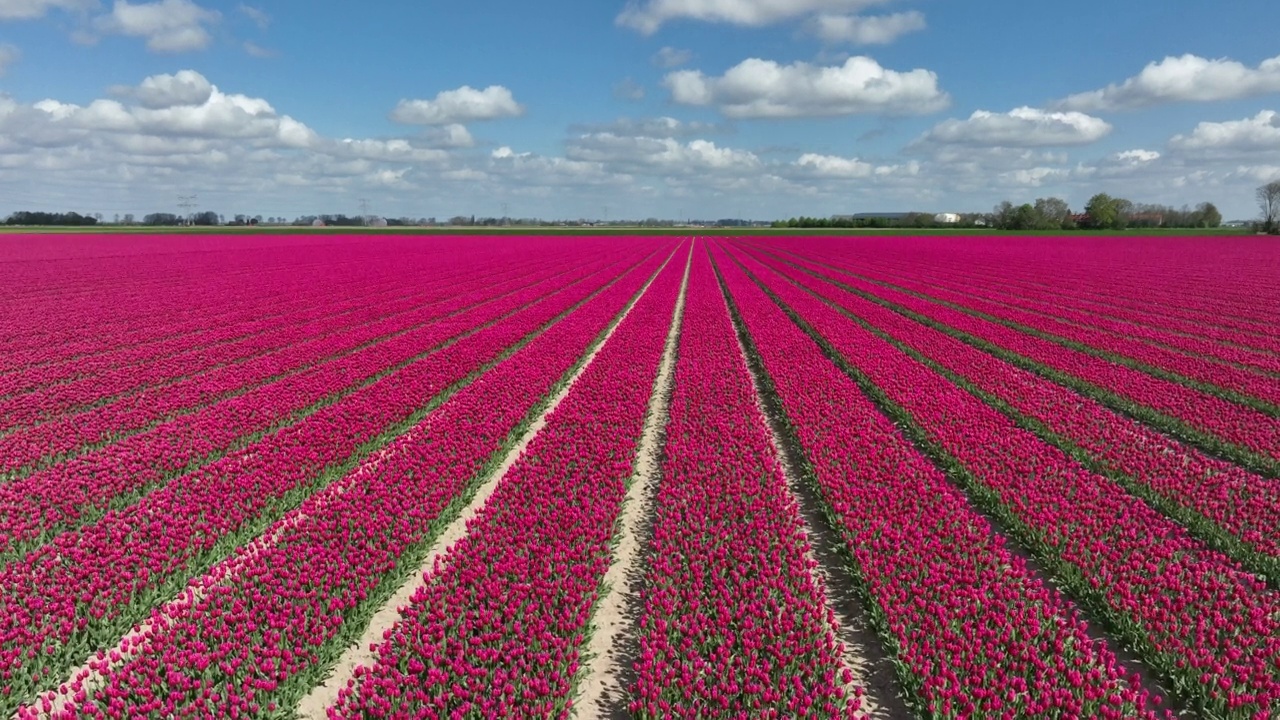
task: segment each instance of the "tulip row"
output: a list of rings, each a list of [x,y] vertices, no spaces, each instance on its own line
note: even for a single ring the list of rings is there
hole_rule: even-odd
[[[1249,408],[1083,353],[1012,329],[833,269],[827,264],[798,260],[799,266],[909,310],[930,321],[950,328],[1004,353],[1004,358],[1034,370],[1052,374],[1052,378],[1176,435],[1230,456],[1235,461],[1274,477],[1280,470],[1280,420]]]
[[[1094,401],[1010,364],[861,296],[786,267],[774,259],[756,256],[757,260],[819,296],[838,305],[881,335],[1012,417],[1016,421],[1140,494],[1254,571],[1271,578],[1280,578],[1280,481],[1264,478],[1190,448]]]
[[[938,269],[927,271],[892,270],[873,272],[877,278],[896,283],[900,280],[919,280],[929,286],[931,293],[934,288],[959,292],[966,298],[976,298],[1031,312],[1075,328],[1083,328],[1101,332],[1108,336],[1136,338],[1142,342],[1220,363],[1235,364],[1256,372],[1280,374],[1280,339],[1259,339],[1271,349],[1251,349],[1237,340],[1249,341],[1250,337],[1219,332],[1206,335],[1202,332],[1204,325],[1190,326],[1173,322],[1162,322],[1149,326],[1125,311],[1112,311],[1110,315],[1083,308],[1073,299],[1050,296],[1022,286],[1002,287],[989,284],[976,285],[974,278],[949,268],[938,275]]]
[[[404,276],[398,272],[384,272],[373,278],[342,289],[340,302],[335,302],[334,289],[322,285],[303,288],[289,288],[269,277],[263,279],[273,290],[288,289],[288,300],[250,295],[255,303],[241,312],[229,315],[211,313],[205,328],[167,326],[160,323],[148,323],[148,318],[138,318],[137,322],[150,329],[155,335],[141,343],[83,357],[61,358],[27,366],[0,376],[0,397],[106,376],[134,365],[148,363],[172,363],[178,357],[192,356],[195,361],[209,364],[232,361],[245,353],[236,354],[236,348],[246,344],[251,350],[255,338],[288,329],[292,326],[328,317],[374,310],[365,303],[405,300],[415,295],[404,288]],[[199,288],[193,301],[202,304],[217,302],[204,296],[211,288]],[[72,300],[66,310],[67,315],[88,314]]]
[[[1174,382],[1275,415],[1280,415],[1280,378],[1270,375],[1135,341],[1130,338],[1068,323],[1009,305],[977,298],[972,295],[926,284],[913,277],[895,278],[890,282],[878,275],[874,280],[919,297],[1086,354]]]
[[[11,478],[20,478],[35,471],[146,432],[164,424],[234,400],[245,402],[244,396],[255,391],[277,393],[279,380],[307,372],[386,338],[404,334],[434,320],[475,304],[486,302],[570,268],[562,265],[534,275],[496,283],[487,279],[475,280],[460,286],[436,288],[426,303],[368,322],[360,322],[349,328],[334,327],[323,335],[243,363],[228,366],[164,388],[152,388],[116,402],[0,437],[0,470]]]
[[[838,352],[851,369],[877,388],[899,416],[894,419],[911,428],[986,509],[1006,523],[1076,597],[1100,615],[1187,699],[1219,718],[1255,718],[1280,704],[1280,594],[1268,590],[1264,582],[1190,536],[1185,529],[1134,498],[1115,482],[1085,470],[1063,453],[848,318],[783,279],[768,283],[774,292]]]
[[[210,566],[315,492],[345,474],[365,454],[411,426],[449,394],[523,340],[618,279],[611,273],[553,292],[526,309],[475,333],[469,319],[459,316],[438,325],[449,335],[464,334],[447,348],[410,363],[300,421],[195,472],[176,479],[127,508],[110,511],[92,525],[62,535],[0,571],[0,669],[10,675],[10,697],[21,697],[68,671],[70,663],[123,634],[159,600],[183,587],[191,576]],[[535,298],[516,299],[517,308]]]
[[[313,289],[283,302],[264,306],[257,317],[213,326],[206,332],[185,334],[112,352],[25,369],[21,375],[0,378],[0,386],[13,386],[0,403],[7,431],[147,391],[151,392],[189,378],[207,377],[211,371],[231,367],[339,328],[373,321],[412,308],[433,298],[450,278],[442,278],[422,287],[405,288],[406,279],[416,275],[407,267],[397,273],[385,272],[378,283],[367,285],[350,294],[341,291]],[[475,268],[460,267],[453,282],[464,282],[477,274]],[[521,266],[511,264],[507,274]]]
[[[96,520],[108,509],[122,509],[176,477],[199,469],[325,408],[407,364],[435,351],[441,344],[511,314],[556,289],[563,289],[590,276],[599,263],[522,287],[498,286],[505,294],[492,297],[493,287],[464,293],[416,318],[413,326],[380,328],[388,334],[366,336],[354,352],[339,352],[330,361],[187,416],[180,417],[118,443],[0,486],[0,558],[9,558],[37,547],[58,533]]]
[[[80,277],[66,261],[55,264],[56,274],[36,281],[42,297],[14,293],[3,300],[15,310],[0,331],[22,342],[15,353],[0,360],[0,370],[30,369],[71,358],[83,359],[129,347],[208,332],[213,322],[222,325],[253,319],[274,301],[316,289],[317,278],[288,251],[274,255],[217,253],[160,256],[151,262],[164,284],[146,283],[142,278],[148,258],[131,258],[118,264],[96,258],[91,271]],[[393,272],[396,266],[367,253],[354,255],[348,248],[312,248],[318,257],[313,272],[335,284],[363,273],[386,265],[384,272]],[[126,277],[129,283],[112,288],[107,283]]]
[[[832,611],[826,605],[797,506],[788,489],[726,304],[704,246],[694,251],[669,411],[661,479],[657,491],[639,636],[640,654],[631,711],[641,718],[694,717],[860,717],[860,689],[849,694],[850,672],[843,664]]]
[[[1150,707],[1162,701],[1130,683],[1113,653],[1104,644],[1090,639],[1085,625],[1068,601],[1034,574],[984,518],[863,394],[857,384],[825,357],[822,350],[738,267],[747,257],[716,252],[716,258],[742,322],[787,419],[788,432],[808,460],[808,478],[825,500],[826,513],[841,535],[884,644],[896,654],[904,683],[925,715],[940,718],[991,717],[1155,717]],[[756,278],[769,276],[757,266],[751,268]]]
[[[197,587],[204,589],[198,600],[153,613],[150,633],[127,661],[115,668],[108,653],[101,653],[90,666],[103,674],[92,697],[79,681],[66,688],[73,701],[60,710],[66,717],[165,717],[254,716],[292,706],[300,690],[315,680],[364,624],[447,522],[487,468],[492,468],[553,391],[652,275],[654,260],[608,288],[452,397],[380,453],[267,529],[264,540],[215,568]]]
[[[1178,317],[1190,317],[1199,322],[1221,323],[1225,327],[1243,326],[1257,330],[1272,324],[1271,318],[1280,311],[1280,296],[1275,295],[1273,249],[1266,239],[1242,239],[1229,247],[1201,239],[1132,239],[1123,243],[1105,240],[1057,239],[1050,243],[1027,242],[1022,238],[973,238],[960,245],[925,237],[901,242],[879,243],[873,257],[917,267],[945,264],[988,268],[999,283],[1012,276],[1064,291],[1067,295],[1092,297],[1100,303],[1122,307],[1170,309]]]
[[[479,514],[468,523],[468,535],[437,562],[379,648],[375,666],[357,670],[358,682],[344,691],[328,715],[334,718],[450,716],[487,717],[556,717],[565,714],[592,608],[610,560],[610,545],[627,486],[684,271],[685,252],[681,250],[616,329],[494,491]]]
[[[1227,315],[1219,305],[1225,287],[1214,286],[1209,296],[1215,299],[1210,309],[1188,310],[1186,304],[1188,292],[1183,281],[1185,271],[1177,278],[1133,276],[1125,277],[1113,266],[1093,269],[1084,275],[1064,272],[1060,265],[1040,258],[1029,267],[1010,269],[1007,255],[985,262],[975,261],[969,252],[960,257],[951,250],[931,255],[922,264],[918,255],[904,257],[901,261],[867,262],[879,270],[917,274],[940,270],[951,280],[963,280],[968,289],[999,289],[1023,301],[1038,300],[1051,312],[1056,309],[1071,308],[1097,318],[1105,318],[1251,348],[1273,354],[1280,352],[1280,339],[1269,332],[1266,321],[1253,321]],[[1158,299],[1164,282],[1179,290],[1172,298]],[[1167,258],[1169,253],[1153,254],[1153,258]],[[1128,300],[1120,295],[1136,292]]]
[[[250,340],[248,344],[235,344],[209,350],[195,346],[188,353],[153,362],[136,363],[99,376],[90,376],[0,400],[1,442],[17,435],[45,431],[39,440],[24,440],[23,445],[47,446],[48,439],[63,437],[66,430],[48,432],[43,425],[60,423],[72,429],[93,423],[120,434],[154,419],[166,417],[193,404],[208,405],[296,368],[309,366],[323,356],[315,354],[329,348],[324,342],[341,338],[348,330],[360,331],[374,325],[392,329],[412,323],[412,315],[450,298],[458,283],[446,280],[429,285],[422,294],[391,303],[389,298],[362,298],[338,314],[308,322],[300,317],[292,326]],[[507,279],[501,275],[484,279],[491,284]],[[233,353],[229,358],[219,350]]]
[[[222,322],[220,318],[212,318],[213,326],[204,331],[197,330],[170,336],[167,329],[156,329],[156,334],[169,336],[82,357],[54,355],[47,360],[0,373],[0,399],[8,399],[14,395],[67,384],[105,375],[136,364],[156,361],[167,362],[171,358],[203,348],[219,354],[219,359],[225,362],[236,357],[226,346],[238,343],[251,343],[253,338],[280,329],[286,328],[300,316],[304,322],[351,311],[345,308],[326,307],[323,291],[312,287],[310,295],[303,291],[283,303],[270,303],[264,299],[257,298],[259,305],[249,317]],[[359,308],[359,300],[396,290],[393,277],[384,277],[382,285],[370,284],[349,296],[353,308]],[[70,313],[85,312],[80,308],[71,308]]]

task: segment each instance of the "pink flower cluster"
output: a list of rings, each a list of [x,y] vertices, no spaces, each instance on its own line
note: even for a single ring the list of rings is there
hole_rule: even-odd
[[[377,455],[270,527],[258,542],[219,565],[197,584],[203,592],[196,601],[156,612],[150,620],[153,630],[127,663],[112,669],[110,656],[100,653],[89,669],[105,670],[104,689],[64,708],[62,715],[125,718],[148,714],[167,717],[254,716],[288,705],[280,691],[307,670],[325,666],[346,644],[333,642],[342,628],[412,548],[428,543],[441,528],[438,519],[518,429],[518,424],[540,397],[544,396],[654,272],[663,257],[653,257],[464,388]],[[66,690],[74,696],[85,688],[77,682]]]
[[[311,411],[340,400],[385,372],[422,354],[472,325],[480,326],[568,283],[573,283],[604,264],[594,263],[579,269],[558,268],[495,284],[479,281],[436,290],[438,300],[421,308],[366,326],[357,333],[316,343],[316,351],[328,354],[329,361],[310,367],[303,365],[276,381],[160,425],[146,432],[0,486],[0,550],[9,553],[50,537],[54,533],[74,527],[110,504],[119,508],[166,481],[198,467],[257,434],[294,421]]]
[[[1020,332],[1014,329],[918,298],[821,265],[801,262],[804,267],[826,274],[846,285],[869,293],[1049,367],[1073,376],[1141,405],[1157,410],[1222,439],[1269,458],[1280,460],[1280,418],[1205,393],[1171,381],[1158,378],[1125,366]]]
[[[1045,272],[1022,271],[1012,278],[970,277],[960,268],[949,268],[943,273],[937,268],[895,269],[875,273],[877,277],[896,283],[898,279],[918,282],[1032,313],[1070,328],[1083,328],[1101,332],[1100,337],[1138,338],[1145,344],[1168,348],[1196,357],[1202,357],[1218,366],[1225,362],[1243,365],[1254,371],[1280,373],[1280,339],[1218,329],[1206,324],[1195,325],[1170,318],[1161,320],[1127,309],[1099,309],[1074,297],[1047,293],[1036,283]],[[1220,383],[1220,379],[1216,374],[1205,380],[1210,383]],[[1250,342],[1262,345],[1264,349],[1250,348]]]
[[[328,715],[333,718],[469,717],[566,717],[571,700],[570,693],[602,577],[609,566],[611,539],[633,467],[649,402],[680,285],[687,251],[682,246],[614,332],[497,487],[478,515],[468,522],[467,536],[440,558],[379,648],[376,666],[358,670],[358,685],[346,691]]]
[[[125,394],[113,396],[112,377],[87,377],[75,383],[13,398],[8,402],[25,404],[41,413],[54,408],[53,417],[24,426],[15,419],[12,431],[0,436],[0,472],[18,472],[39,468],[104,443],[117,442],[218,403],[239,398],[250,392],[391,335],[402,334],[432,320],[467,306],[457,304],[459,284],[474,304],[501,297],[503,275],[519,277],[530,272],[520,266],[494,276],[466,281],[448,277],[426,287],[423,294],[367,307],[370,298],[362,298],[340,314],[311,323],[302,322],[258,341],[268,349],[231,362],[217,363],[200,371],[191,371],[187,357],[174,358],[176,381],[164,382],[163,362],[124,368],[115,379],[123,387],[134,388]],[[61,407],[51,396],[63,391],[84,391],[91,399],[87,405]],[[191,350],[198,358],[206,356],[206,346]],[[402,285],[412,272],[398,278]],[[566,270],[562,262],[555,272]]]
[[[6,672],[9,698],[22,698],[53,680],[60,671],[144,618],[166,587],[179,588],[195,573],[229,555],[240,541],[229,543],[225,538],[270,522],[320,488],[326,470],[338,467],[360,449],[498,356],[504,351],[616,278],[621,267],[568,285],[524,291],[483,307],[487,315],[456,315],[434,325],[438,337],[422,351],[453,338],[446,351],[431,353],[293,424],[192,474],[181,476],[134,504],[108,513],[91,525],[65,534],[0,570],[0,672]]]
[[[925,282],[913,275],[901,275],[888,278],[881,274],[876,278],[935,299],[959,305],[995,318],[1016,328],[1027,328],[1089,348],[1089,352],[1105,359],[1119,358],[1142,363],[1149,367],[1176,374],[1187,379],[1230,390],[1275,404],[1280,404],[1280,379],[1263,371],[1244,369],[1196,355],[1135,341],[1128,337],[1068,323],[1055,317],[1022,309],[1009,303],[988,300],[969,292],[962,292],[931,282]]]
[[[1130,683],[1111,650],[1089,638],[1085,625],[1069,602],[1027,568],[983,517],[865,396],[736,264],[742,261],[759,278],[777,286],[778,278],[738,252],[714,255],[830,512],[836,520],[886,639],[906,668],[907,684],[931,717],[1156,717],[1149,707],[1162,701]]]
[[[768,266],[782,272],[795,282],[832,301],[934,361],[1085,451],[1091,460],[1110,471],[1118,472],[1150,488],[1170,502],[1196,511],[1262,558],[1257,565],[1275,567],[1280,558],[1280,481],[1263,477],[1199,452],[1065,388],[1002,361],[941,332],[918,323],[845,290],[801,272],[789,271],[776,260],[755,256]]]
[[[1145,659],[1176,680],[1177,685],[1223,717],[1255,718],[1280,704],[1280,594],[1270,591],[1262,581],[1190,536],[1186,529],[1131,496],[1112,481],[1085,470],[1059,450],[1016,426],[1014,422],[804,291],[782,280],[770,286],[847,359],[908,413],[921,430],[974,479],[975,489],[988,495],[1033,540],[1038,551],[1060,561],[1078,580],[1075,592],[1095,598],[1127,638],[1145,652]]]
[[[1171,344],[1190,341],[1209,355],[1247,363],[1252,358],[1270,367],[1273,355],[1280,352],[1280,339],[1268,332],[1268,323],[1239,316],[1254,314],[1259,293],[1265,297],[1265,285],[1242,283],[1243,275],[1263,258],[1250,258],[1242,265],[1224,264],[1222,256],[1204,259],[1170,253],[1166,247],[1147,254],[1141,268],[1131,270],[1116,262],[1093,263],[1082,272],[1044,255],[1042,246],[1013,248],[1007,243],[997,244],[993,257],[982,257],[981,248],[997,239],[975,238],[965,243],[963,252],[938,243],[921,246],[922,237],[904,247],[899,244],[877,248],[874,259],[863,255],[860,262],[877,276],[886,278],[900,274],[1037,310],[1085,324]],[[1188,288],[1187,279],[1201,274],[1206,268],[1230,283]],[[1252,294],[1246,303],[1231,297],[1233,289],[1248,287]],[[1105,257],[1120,248],[1115,244],[1108,248],[1092,248],[1093,255]],[[1161,273],[1158,266],[1172,261],[1176,269]],[[1019,262],[1016,258],[1019,250],[1036,254]],[[1088,259],[1078,255],[1064,260],[1073,265]],[[1194,272],[1176,265],[1195,262]]]
[[[654,525],[640,633],[640,653],[632,711],[641,718],[748,717],[860,717],[860,690],[845,694],[852,677],[841,662],[841,646],[834,636],[834,616],[825,603],[796,504],[788,491],[730,316],[704,245],[694,250],[666,433],[665,455],[656,500]]]

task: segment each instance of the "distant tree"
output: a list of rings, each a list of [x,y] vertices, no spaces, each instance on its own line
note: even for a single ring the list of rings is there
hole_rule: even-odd
[[[1034,206],[1037,229],[1048,230],[1058,230],[1063,229],[1070,217],[1070,208],[1064,200],[1054,197],[1036,199]]]
[[[1205,202],[1198,205],[1195,212],[1195,226],[1206,228],[1217,228],[1221,226],[1223,218],[1220,212],[1212,202]]]
[[[135,216],[131,213],[127,213],[123,215],[123,223],[126,225],[130,225],[135,224]]]
[[[1256,195],[1261,211],[1262,228],[1264,232],[1273,233],[1280,232],[1280,179],[1257,188]]]
[[[1085,213],[1087,217],[1089,227],[1097,229],[1118,229],[1124,226],[1124,221],[1122,217],[1122,206],[1125,210],[1132,205],[1127,202],[1110,196],[1105,193],[1099,193],[1090,198],[1085,207]]]

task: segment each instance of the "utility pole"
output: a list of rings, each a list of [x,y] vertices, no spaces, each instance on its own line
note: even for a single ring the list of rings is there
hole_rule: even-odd
[[[369,204],[369,200],[365,198],[360,198],[359,202],[361,209],[362,217],[362,221],[365,226],[370,225]]]
[[[502,211],[503,217],[502,219],[503,225],[509,225],[509,204],[506,202],[502,202]]]
[[[198,196],[194,194],[190,195],[179,195],[179,207],[183,209],[183,217],[188,225],[192,224],[192,214],[193,210],[197,205],[196,203]]]

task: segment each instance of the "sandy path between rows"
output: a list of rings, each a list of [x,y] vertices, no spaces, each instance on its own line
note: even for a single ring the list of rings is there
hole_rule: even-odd
[[[661,472],[660,457],[672,388],[676,350],[682,321],[693,249],[691,245],[663,354],[636,458],[636,471],[625,497],[612,562],[602,581],[607,590],[599,602],[592,618],[594,628],[587,645],[578,696],[573,703],[573,715],[580,718],[628,717],[627,677],[638,642],[637,635],[641,605],[639,594],[644,568],[640,558],[652,521],[652,509]]]
[[[268,532],[246,545],[245,550],[223,561],[203,575],[192,580],[176,598],[167,602],[147,620],[125,635],[115,646],[104,651],[104,661],[96,661],[96,654],[69,674],[69,678],[56,689],[38,694],[31,704],[19,710],[14,717],[34,717],[46,720],[65,712],[79,690],[90,696],[105,685],[106,673],[119,668],[148,649],[150,636],[177,619],[202,600],[208,589],[234,578],[265,549],[274,545],[282,533],[305,520],[311,513],[298,511],[285,517]],[[364,460],[355,471],[322,491],[311,508],[313,512],[346,492],[357,479],[375,469],[402,445],[394,441]],[[51,709],[45,713],[42,705],[47,700]]]
[[[647,281],[634,301],[626,307],[617,321],[537,418],[508,452],[500,466],[485,478],[470,502],[444,530],[434,543],[417,570],[410,575],[386,603],[376,611],[361,637],[345,650],[324,682],[316,686],[299,701],[296,711],[297,717],[313,720],[327,719],[326,710],[336,702],[340,693],[354,677],[356,666],[374,666],[378,656],[370,647],[382,641],[386,632],[399,621],[401,608],[408,606],[414,594],[427,580],[436,560],[466,535],[468,522],[476,516],[492,495],[502,479],[521,457],[536,435],[545,427],[547,419],[560,404],[643,295],[675,255],[674,250],[655,274]]]
[[[801,520],[801,527],[805,537],[806,557],[816,563],[816,572],[811,578],[836,619],[835,634],[842,647],[841,663],[851,671],[851,682],[844,687],[850,698],[860,688],[863,692],[860,711],[869,718],[877,719],[901,716],[906,710],[892,707],[900,704],[886,683],[887,679],[882,672],[877,672],[875,659],[882,654],[857,602],[852,587],[852,580],[831,549],[833,540],[814,503],[801,482],[798,468],[782,440],[779,430],[780,419],[771,414],[765,403],[759,375],[764,370],[751,361],[744,347],[742,333],[747,332],[735,322],[735,334],[740,352],[753,386],[755,403],[768,428],[773,452],[782,468],[788,492]],[[728,291],[722,287],[722,296]]]

